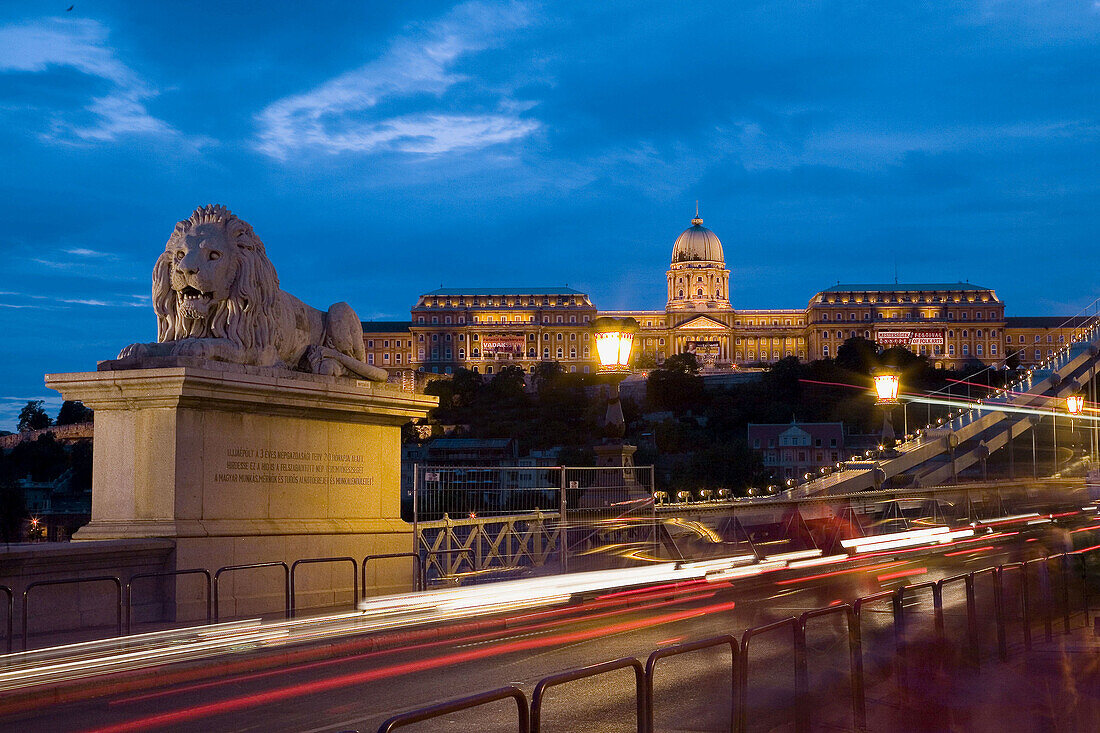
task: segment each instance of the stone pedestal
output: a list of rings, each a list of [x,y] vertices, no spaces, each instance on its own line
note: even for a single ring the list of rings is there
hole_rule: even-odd
[[[125,363],[103,362],[98,372],[46,375],[46,385],[95,410],[92,521],[73,536],[74,540],[162,537],[175,540],[175,568],[206,568],[212,573],[224,566],[319,557],[349,556],[412,551],[411,527],[400,519],[400,426],[435,407],[436,398],[404,392],[388,384],[206,362],[191,364],[179,358],[153,362],[153,368],[120,369]],[[228,572],[221,581],[222,617],[281,609],[282,570],[268,569]],[[351,564],[302,565],[298,579],[300,608],[351,598]],[[412,560],[378,575],[371,567],[367,580],[375,592],[412,589]],[[176,605],[187,616],[206,604],[193,590]]]

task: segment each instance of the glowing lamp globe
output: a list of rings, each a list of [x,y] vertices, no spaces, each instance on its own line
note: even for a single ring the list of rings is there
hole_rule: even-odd
[[[605,316],[594,320],[592,326],[594,333],[597,354],[601,365],[601,371],[610,372],[628,372],[634,335],[639,331],[639,323],[633,318],[617,318]]]
[[[899,388],[899,376],[897,372],[890,370],[876,370],[873,376],[874,383],[877,399],[877,404],[882,405],[895,405],[899,403],[897,399]]]
[[[1077,415],[1080,414],[1083,408],[1084,398],[1082,394],[1072,394],[1066,398],[1068,412],[1073,415]]]

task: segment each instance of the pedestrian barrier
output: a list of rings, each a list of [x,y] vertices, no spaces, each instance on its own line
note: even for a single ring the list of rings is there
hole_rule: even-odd
[[[740,675],[738,709],[738,731],[745,731],[747,723],[747,692],[749,676],[748,666],[750,646],[752,639],[762,635],[789,627],[792,634],[792,648],[795,660],[795,680],[796,696],[801,700],[801,690],[799,686],[803,681],[797,671],[800,658],[798,619],[794,617],[789,617],[784,619],[746,630],[743,634],[741,642]]]
[[[125,629],[126,634],[130,634],[132,627],[132,618],[133,598],[132,594],[133,584],[135,580],[146,578],[183,576],[184,575],[201,574],[205,580],[206,620],[209,625],[212,619],[211,577],[209,571],[202,569],[186,569],[182,570],[141,573],[133,575],[126,584]]]
[[[734,731],[737,723],[737,711],[739,684],[739,665],[740,647],[737,639],[731,635],[723,635],[691,642],[686,642],[659,648],[650,654],[645,665],[645,693],[647,725],[650,733],[654,730],[654,675],[656,664],[659,660],[696,651],[729,645],[731,653],[731,687],[730,710],[730,732]]]
[[[645,670],[638,659],[627,657],[563,672],[543,678],[535,686],[531,700],[531,733],[541,733],[542,704],[547,690],[553,687],[570,682],[589,678],[627,668],[634,670],[637,729],[638,733],[646,733],[648,724],[647,716]]]
[[[844,615],[849,641],[850,690],[852,703],[853,720],[859,725],[859,705],[857,701],[865,696],[863,678],[861,641],[859,629],[854,610],[850,604],[844,603],[804,612],[798,619],[796,626],[796,643],[797,661],[796,674],[800,679],[795,688],[802,691],[796,709],[796,732],[806,733],[810,730],[811,720],[806,698],[809,692],[809,676],[806,631],[809,620],[839,614]]]
[[[414,570],[415,574],[414,579],[414,591],[421,591],[425,589],[425,568],[424,561],[417,552],[399,552],[397,553],[392,553],[368,555],[363,558],[361,566],[362,574],[362,585],[365,597],[367,586],[366,570],[368,561],[401,558],[405,557],[412,558],[415,566]]]
[[[856,727],[865,726],[866,722],[866,708],[865,681],[862,642],[862,610],[866,605],[886,600],[890,600],[895,642],[895,653],[894,657],[895,677],[900,688],[901,669],[900,660],[903,645],[898,621],[900,613],[900,603],[899,594],[895,591],[883,591],[859,598],[852,604],[852,617],[855,623],[855,634],[859,642],[859,654],[854,660],[857,671],[855,675],[859,688],[858,692],[853,692],[855,708]]]
[[[1019,588],[1022,632],[1025,650],[1031,651],[1032,647],[1031,624],[1031,607],[1029,595],[1029,588],[1027,567],[1023,562],[1004,563],[997,567],[998,584],[1001,589],[1001,611],[999,623],[1006,634],[1009,621],[1007,617],[1007,611],[1005,597],[1005,573],[1015,570],[1019,570]]]
[[[942,627],[943,618],[942,603],[944,586],[963,581],[966,601],[968,658],[972,666],[976,669],[980,669],[980,646],[978,632],[977,607],[974,586],[974,573],[967,573],[942,579],[936,582],[939,588],[941,632],[941,640],[946,640],[946,631]]]
[[[22,600],[22,625],[21,629],[23,650],[27,651],[28,639],[28,621],[29,593],[33,588],[47,586],[102,582],[110,582],[115,585],[116,593],[115,607],[116,611],[116,636],[122,636],[122,586],[119,578],[112,576],[94,576],[92,577],[44,580],[30,583],[24,589]]]
[[[517,733],[528,733],[530,729],[527,699],[523,692],[516,686],[507,686],[498,689],[422,708],[393,716],[384,722],[378,729],[378,733],[389,733],[398,728],[456,712],[470,709],[501,700],[514,699],[517,707]]]
[[[11,653],[13,649],[13,622],[14,602],[12,589],[7,586],[0,585],[0,591],[6,594],[7,604],[6,629],[6,641],[7,653]]]
[[[284,572],[284,614],[289,619],[291,615],[291,605],[290,570],[286,562],[277,561],[227,566],[218,569],[214,574],[213,589],[214,622],[220,621],[219,594],[219,581],[222,573],[236,571],[272,567],[281,567]]]
[[[427,577],[426,579],[427,568],[431,566],[433,558],[441,556],[448,556],[454,554],[461,554],[465,556],[469,556],[469,562],[472,570],[478,570],[475,555],[473,548],[459,547],[458,548],[430,550],[426,552],[423,564],[425,576],[423,587],[426,589]],[[457,568],[457,564],[448,569],[447,575],[452,575]]]
[[[977,591],[979,578],[992,578],[999,655],[1004,662],[1007,658],[1005,627],[1008,623],[1003,600],[1004,573],[1018,570],[1025,581],[1032,566],[1049,568],[1050,561],[1061,560],[1063,587],[1064,630],[1070,630],[1069,585],[1074,557],[1081,559],[1081,587],[1084,614],[1088,622],[1087,553],[1100,547],[1054,555],[1021,563],[1008,563],[930,582],[911,584],[893,591],[884,591],[857,598],[853,603],[828,606],[746,630],[739,643],[730,634],[663,647],[652,652],[644,666],[635,658],[625,658],[544,677],[536,686],[531,698],[530,733],[541,732],[541,709],[547,688],[625,668],[635,670],[638,731],[654,731],[654,674],[658,660],[707,648],[730,646],[734,673],[731,691],[735,703],[731,712],[732,730],[745,733],[747,725],[748,664],[752,639],[789,628],[792,634],[792,649],[795,661],[794,687],[795,729],[798,733],[809,731],[813,722],[808,706],[809,671],[806,642],[807,623],[814,618],[843,613],[849,634],[849,670],[854,730],[867,730],[862,614],[867,605],[890,601],[894,631],[894,669],[899,690],[904,690],[905,620],[904,595],[924,589],[931,590],[935,614],[935,634],[941,650],[946,648],[946,633],[943,615],[943,587],[962,582],[966,595],[969,656],[980,670],[981,654],[978,634]],[[522,710],[523,693],[515,686],[393,716],[378,732],[387,733],[395,727],[513,696]],[[1024,590],[1022,599],[1025,630],[1032,621],[1030,597]],[[1052,584],[1048,579],[1039,585],[1045,603],[1052,604]],[[525,731],[525,720],[521,711],[518,730]]]
[[[295,584],[296,570],[299,565],[306,564],[341,563],[350,562],[352,567],[353,591],[353,607],[357,606],[359,599],[359,570],[357,562],[353,557],[328,557],[308,558],[295,560],[290,567],[289,580],[289,595],[290,599],[288,616],[293,617],[296,612],[296,601]]]

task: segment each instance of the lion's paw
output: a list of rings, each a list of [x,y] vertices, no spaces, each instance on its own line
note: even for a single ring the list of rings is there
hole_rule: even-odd
[[[148,344],[142,343],[134,343],[122,349],[117,358],[119,359],[138,358],[150,355],[150,349]]]
[[[206,358],[208,355],[207,345],[204,339],[189,338],[174,342],[171,351],[173,356]]]

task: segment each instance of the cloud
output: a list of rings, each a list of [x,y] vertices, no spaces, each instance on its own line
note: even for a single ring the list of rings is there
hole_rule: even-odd
[[[461,57],[500,45],[502,36],[531,24],[531,13],[522,3],[492,4],[469,1],[454,8],[446,16],[397,38],[380,57],[356,69],[344,73],[304,93],[283,98],[269,105],[256,116],[259,127],[257,150],[271,157],[285,161],[292,151],[310,149],[326,153],[392,151],[432,155],[465,149],[476,149],[523,138],[541,127],[538,121],[520,116],[527,106],[509,99],[493,99],[475,111],[419,110],[372,119],[369,113],[386,101],[388,107],[403,100],[408,104],[423,103],[422,96],[432,96],[438,105],[446,93],[458,85],[475,83],[453,69]]]
[[[100,257],[114,257],[108,253],[86,248],[72,248],[62,250],[66,253],[78,256],[85,257],[99,258]]]
[[[93,116],[93,124],[79,124],[64,117],[56,118],[47,137],[72,138],[87,142],[106,142],[131,134],[173,134],[177,131],[165,122],[149,114],[143,102],[157,94],[137,74],[117,58],[114,51],[107,43],[108,31],[102,24],[90,19],[58,19],[54,18],[0,27],[0,72],[45,73],[56,67],[66,67],[107,82],[107,93],[91,99],[84,109]]]

